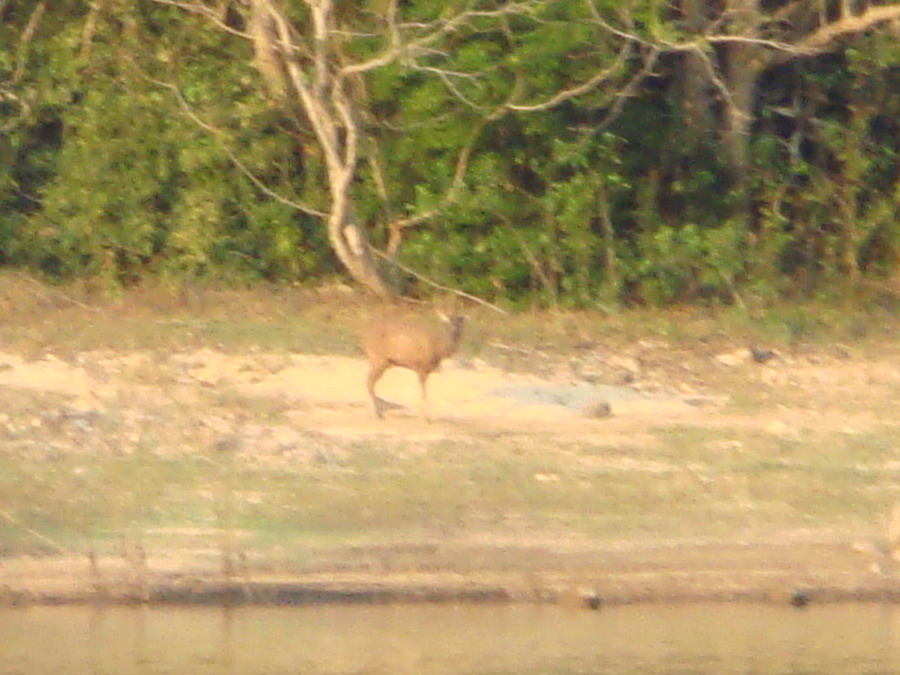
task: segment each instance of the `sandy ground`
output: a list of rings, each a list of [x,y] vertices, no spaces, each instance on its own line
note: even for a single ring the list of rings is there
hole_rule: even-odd
[[[196,412],[198,437],[211,444],[237,437],[251,438],[261,454],[289,444],[307,432],[341,440],[389,438],[435,440],[506,434],[616,444],[653,445],[655,425],[751,427],[774,437],[789,436],[802,426],[858,433],[884,421],[885,401],[900,391],[900,362],[891,353],[877,360],[829,355],[783,356],[757,364],[743,348],[690,361],[683,354],[666,356],[664,346],[648,345],[599,364],[602,379],[639,379],[640,387],[589,384],[583,364],[567,365],[547,377],[509,373],[476,360],[454,359],[430,379],[429,423],[419,417],[418,382],[409,371],[390,370],[379,386],[382,396],[398,404],[383,421],[375,418],[362,388],[365,364],[361,358],[256,352],[238,356],[211,348],[173,353],[94,351],[59,357],[47,352],[35,357],[0,351],[0,392],[60,396],[72,424],[90,425],[92,416],[114,406],[134,411],[134,419],[123,417],[122,438],[137,432],[147,411],[172,401]],[[102,562],[63,556],[43,560],[13,557],[0,559],[0,603],[115,600],[175,602],[297,602],[350,599],[387,600],[445,599],[554,601],[590,605],[594,597],[610,603],[649,600],[743,599],[785,601],[857,599],[896,600],[900,595],[896,561],[867,547],[841,534],[832,541],[818,533],[804,540],[771,541],[754,545],[721,541],[661,542],[657,547],[623,545],[599,552],[573,548],[555,557],[522,541],[516,555],[547,559],[524,574],[506,568],[465,575],[413,565],[392,566],[392,551],[352,570],[329,565],[288,576],[235,565],[206,578],[177,575],[178,560],[142,559],[142,553]],[[773,391],[773,405],[757,414],[727,413],[723,407],[743,379],[752,387]],[[38,431],[49,424],[39,413],[23,417],[0,411],[0,425],[7,439],[21,440],[29,426]],[[278,400],[288,411],[283,422],[262,428],[238,408]],[[224,392],[241,402],[232,414],[207,410],[202,403],[211,392]],[[847,404],[867,397],[879,403],[874,407]],[[777,403],[778,392],[790,391],[790,404]]]

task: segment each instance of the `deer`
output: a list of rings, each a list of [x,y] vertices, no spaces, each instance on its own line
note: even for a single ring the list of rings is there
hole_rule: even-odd
[[[412,370],[417,374],[421,392],[421,414],[424,420],[429,421],[427,397],[427,379],[437,369],[442,361],[456,353],[463,331],[464,317],[459,315],[447,316],[440,312],[441,324],[437,326],[423,317],[384,315],[373,318],[362,331],[361,345],[369,364],[367,387],[377,417],[381,420],[387,403],[376,395],[375,386],[386,370],[393,366]]]

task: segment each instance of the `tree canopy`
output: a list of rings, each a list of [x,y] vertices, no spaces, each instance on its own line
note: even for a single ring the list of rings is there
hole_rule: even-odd
[[[859,0],[679,0],[675,2],[600,0],[303,0],[0,0],[0,263],[30,268],[57,279],[94,275],[125,285],[147,278],[315,281],[340,272],[382,296],[451,287],[503,302],[589,306],[612,302],[660,303],[709,297],[729,302],[800,295],[892,276],[900,263],[900,4]]]

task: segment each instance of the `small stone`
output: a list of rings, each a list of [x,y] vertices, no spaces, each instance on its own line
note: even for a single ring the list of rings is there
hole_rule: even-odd
[[[719,354],[714,359],[721,364],[730,367],[737,366],[750,361],[752,357],[751,351],[745,348],[741,348],[732,352],[728,352]]]
[[[79,432],[87,434],[93,432],[93,426],[89,420],[84,418],[75,418],[71,420],[71,425],[79,431]]]
[[[604,399],[599,399],[588,404],[582,408],[582,416],[590,418],[602,418],[610,416],[612,413],[611,407],[608,401]]]
[[[753,360],[758,363],[765,363],[776,357],[778,353],[772,350],[754,347],[750,347],[750,353]]]
[[[544,483],[559,482],[560,480],[560,475],[553,473],[536,473],[533,478],[538,482]]]
[[[602,597],[597,594],[592,592],[587,594],[583,597],[584,603],[586,608],[590,609],[595,611],[600,609],[602,605]]]

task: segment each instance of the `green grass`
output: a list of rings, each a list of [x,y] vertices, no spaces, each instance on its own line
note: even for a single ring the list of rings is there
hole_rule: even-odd
[[[661,431],[662,447],[597,448],[588,444],[436,443],[423,451],[396,443],[349,444],[341,448],[344,461],[301,467],[260,465],[251,453],[229,452],[161,456],[149,450],[122,456],[112,452],[36,457],[29,450],[0,456],[0,508],[7,517],[0,524],[0,538],[7,549],[41,552],[49,539],[65,549],[112,549],[124,538],[142,538],[157,546],[171,545],[179,540],[153,533],[193,528],[208,532],[199,538],[214,547],[223,529],[241,533],[242,545],[258,553],[410,541],[498,541],[549,542],[571,538],[598,543],[620,540],[751,538],[798,528],[866,528],[898,495],[895,472],[883,470],[895,453],[888,431],[847,438],[839,435],[814,444],[678,427]],[[718,449],[715,442],[738,440],[741,449]]]

